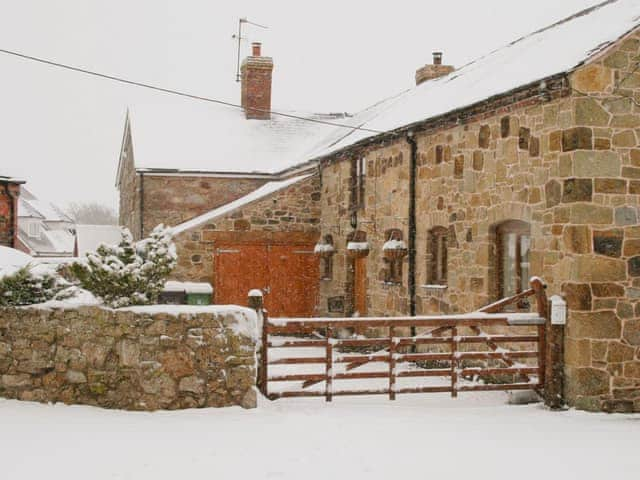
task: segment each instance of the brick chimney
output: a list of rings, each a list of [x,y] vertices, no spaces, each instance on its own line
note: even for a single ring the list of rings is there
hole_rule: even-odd
[[[455,70],[453,66],[447,65],[442,65],[442,52],[433,52],[433,64],[428,64],[417,70],[415,75],[416,85],[419,85],[426,81],[447,75]]]
[[[270,119],[272,75],[273,65],[273,59],[270,57],[265,57],[261,56],[261,43],[255,42],[252,45],[252,55],[246,58],[241,65],[241,104],[245,111],[245,115],[247,119]]]

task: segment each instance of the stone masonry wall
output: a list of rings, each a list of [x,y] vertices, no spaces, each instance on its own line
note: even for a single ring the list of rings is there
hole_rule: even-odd
[[[566,333],[566,394],[570,404],[586,409],[640,411],[640,227],[638,221],[640,197],[640,80],[637,64],[640,53],[640,36],[633,34],[593,62],[579,69],[567,79],[572,88],[564,97],[553,100],[539,98],[514,104],[455,126],[418,133],[417,202],[417,313],[450,313],[471,311],[496,299],[496,271],[494,227],[505,220],[520,220],[531,224],[530,275],[539,275],[549,284],[548,295],[564,293],[570,310]],[[405,262],[401,284],[386,284],[381,274],[384,264],[381,251],[385,231],[395,227],[408,236],[408,212],[409,146],[404,138],[360,152],[367,160],[365,207],[358,212],[358,229],[366,232],[371,250],[367,258],[368,315],[404,315],[408,314],[407,266]],[[333,280],[322,281],[320,311],[326,313],[330,299],[343,296],[348,314],[351,265],[345,255],[347,236],[351,231],[349,210],[350,161],[335,159],[322,169],[322,234],[332,233],[336,247]],[[447,288],[427,287],[428,231],[437,225],[449,230]]]
[[[242,241],[250,237],[253,241],[267,241],[274,237],[293,243],[303,238],[306,243],[311,235],[312,242],[317,236],[320,219],[320,197],[318,176],[314,176],[299,183],[290,186],[274,194],[245,206],[226,215],[179,234],[174,238],[178,255],[178,264],[172,273],[172,278],[183,281],[202,281],[214,284],[214,264],[213,257],[218,240],[231,241]]]
[[[155,226],[161,223],[168,225],[176,225],[237,199],[255,190],[265,183],[266,179],[236,178],[223,178],[200,176],[187,177],[183,176],[160,176],[144,175],[143,202],[143,219],[145,235],[149,234]]]
[[[75,309],[0,308],[0,397],[45,402],[60,402],[132,410],[175,409],[240,405],[247,408],[256,407],[255,381],[256,377],[256,316],[254,311],[240,308],[199,310],[173,315],[159,312],[158,307],[138,307],[138,311],[111,310],[94,307],[83,307]]]

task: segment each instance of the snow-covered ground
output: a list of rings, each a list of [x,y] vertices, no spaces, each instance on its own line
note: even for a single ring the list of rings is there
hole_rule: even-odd
[[[576,411],[549,412],[539,405],[506,406],[504,393],[465,394],[456,400],[437,394],[402,396],[393,403],[382,397],[345,397],[328,404],[322,399],[284,399],[273,402],[263,400],[256,410],[230,408],[148,413],[113,411],[81,406],[45,405],[0,399],[0,478],[11,480],[46,478],[51,479],[225,479],[399,479],[422,478],[471,479],[636,479],[640,470],[640,415],[590,414]]]

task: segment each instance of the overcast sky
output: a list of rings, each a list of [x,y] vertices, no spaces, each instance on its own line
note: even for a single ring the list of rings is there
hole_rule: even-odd
[[[248,27],[242,57],[250,51],[249,41],[263,41],[263,53],[274,58],[273,107],[319,112],[356,111],[412,85],[415,69],[431,60],[431,51],[443,50],[445,63],[459,66],[506,43],[586,7],[596,4],[601,0],[554,0],[412,1],[396,0],[387,2],[327,0],[321,2],[262,0],[0,0],[0,47],[158,85],[230,101],[239,101],[239,88],[235,81],[236,45],[231,37],[236,32],[239,16],[269,26],[269,30]],[[162,95],[0,55],[0,174],[17,176],[27,180],[27,187],[42,197],[65,205],[71,201],[97,201],[114,206],[118,205],[114,182],[126,105],[151,95]]]

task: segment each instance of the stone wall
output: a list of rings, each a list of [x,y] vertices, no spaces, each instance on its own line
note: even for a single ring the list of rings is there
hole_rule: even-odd
[[[20,190],[20,185],[15,183],[10,182],[0,181],[0,245],[3,246],[15,247],[17,219],[17,200]]]
[[[255,407],[256,351],[257,332],[255,311],[249,309],[212,307],[202,308],[185,307],[180,314],[161,313],[163,307],[139,307],[129,310],[111,310],[94,307],[81,307],[76,309],[0,308],[0,397],[43,402],[60,402],[132,410],[175,409],[240,405],[246,408]]]
[[[640,74],[636,72],[640,38],[634,34],[564,80],[567,87],[561,97],[546,98],[538,93],[525,99],[514,96],[511,103],[460,121],[458,125],[431,125],[418,133],[416,269],[417,313],[450,313],[471,311],[496,299],[496,245],[493,228],[505,220],[527,221],[531,229],[530,275],[539,275],[549,283],[548,294],[565,293],[569,308],[566,345],[566,394],[570,403],[584,409],[640,410],[640,229],[638,225],[640,181],[640,111],[634,98],[640,98]],[[351,263],[344,254],[348,235],[353,231],[349,209],[350,155],[367,158],[365,207],[358,211],[358,229],[366,233],[371,250],[367,258],[368,315],[406,315],[409,311],[406,259],[401,284],[386,284],[381,250],[387,229],[396,228],[408,236],[410,146],[403,138],[367,147],[324,162],[322,173],[322,234],[333,234],[336,247],[333,280],[322,281],[320,311],[327,314],[332,299],[344,297],[345,313],[350,314]],[[428,233],[435,226],[449,230],[448,275],[446,289],[427,286]]]
[[[266,243],[276,238],[281,242],[294,244],[298,242],[309,243],[309,238],[313,241],[317,238],[320,220],[320,205],[319,178],[315,176],[292,185],[267,197],[244,206],[228,214],[193,228],[174,237],[178,255],[178,264],[171,277],[183,281],[202,281],[214,284],[214,264],[213,257],[217,242],[233,243],[237,242]]]

